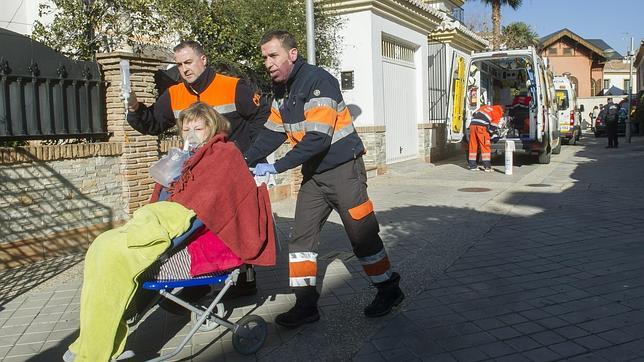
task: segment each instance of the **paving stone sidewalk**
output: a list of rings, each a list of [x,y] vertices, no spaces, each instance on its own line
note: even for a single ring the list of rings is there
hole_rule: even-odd
[[[392,360],[399,361],[553,360],[570,359],[597,360],[644,360],[644,263],[644,238],[638,232],[644,219],[644,190],[640,183],[644,178],[644,139],[638,137],[614,150],[604,150],[602,140],[585,137],[581,146],[565,146],[549,165],[536,165],[528,158],[517,156],[514,176],[503,175],[502,157],[494,160],[494,174],[466,171],[461,156],[433,166],[414,161],[393,165],[389,174],[370,179],[369,193],[376,206],[382,234],[395,268],[400,271],[408,298],[391,316],[366,320],[361,311],[374,293],[353,256],[338,217],[333,215],[323,230],[321,248],[321,321],[291,331],[274,326],[274,316],[288,309],[294,300],[286,285],[287,275],[286,250],[280,251],[276,267],[258,269],[259,295],[227,302],[233,321],[250,312],[264,317],[269,324],[269,340],[256,356],[244,357],[232,350],[231,335],[221,329],[197,334],[179,356],[181,360],[208,361]],[[76,256],[1,275],[7,288],[0,289],[0,358],[6,361],[58,361],[69,343],[77,337],[82,264]],[[156,309],[131,332],[127,347],[137,351],[136,361],[151,358],[176,346],[191,326],[190,320]],[[294,200],[274,203],[279,232],[284,243],[292,223]]]

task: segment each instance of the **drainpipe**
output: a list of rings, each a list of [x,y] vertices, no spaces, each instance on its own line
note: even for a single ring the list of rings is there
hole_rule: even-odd
[[[306,0],[306,19],[307,41],[307,57],[308,63],[314,65],[316,64],[315,51],[315,41],[314,12],[314,0]]]

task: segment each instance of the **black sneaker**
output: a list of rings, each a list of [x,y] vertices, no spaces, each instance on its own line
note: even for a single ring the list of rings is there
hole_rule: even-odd
[[[398,306],[404,299],[404,294],[398,285],[399,285],[400,277],[398,273],[394,272],[389,280],[381,283],[376,284],[378,291],[375,298],[369,305],[364,308],[364,314],[368,317],[379,317],[390,313],[394,306]]]
[[[318,321],[320,317],[317,307],[303,307],[296,304],[296,305],[286,312],[281,314],[276,317],[275,321],[278,325],[289,328],[295,328],[307,323],[312,323]]]

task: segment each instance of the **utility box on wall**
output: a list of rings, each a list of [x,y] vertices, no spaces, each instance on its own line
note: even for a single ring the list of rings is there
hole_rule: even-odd
[[[344,71],[342,72],[341,73],[341,89],[344,90],[349,90],[354,88],[354,71]]]

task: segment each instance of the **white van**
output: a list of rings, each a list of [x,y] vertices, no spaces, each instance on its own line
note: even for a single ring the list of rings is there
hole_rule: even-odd
[[[560,131],[560,138],[564,141],[574,145],[580,139],[581,133],[581,114],[584,110],[582,105],[578,110],[576,92],[574,85],[567,76],[557,76],[553,78],[555,90],[555,97],[557,105]]]
[[[462,96],[453,96],[454,102],[450,105],[447,122],[448,142],[462,142],[464,130],[475,109],[483,105],[503,105],[506,109],[503,125],[499,131],[500,137],[499,141],[492,144],[492,149],[498,152],[504,149],[506,140],[513,140],[517,151],[523,150],[528,153],[538,155],[538,162],[546,164],[550,162],[551,154],[560,152],[561,144],[552,75],[533,47],[525,49],[504,50],[478,53],[472,53],[469,66],[469,75],[466,86],[452,87],[452,92],[459,91],[463,92]],[[453,106],[463,110],[464,117],[454,117],[455,112]]]

